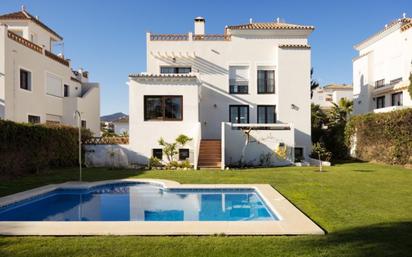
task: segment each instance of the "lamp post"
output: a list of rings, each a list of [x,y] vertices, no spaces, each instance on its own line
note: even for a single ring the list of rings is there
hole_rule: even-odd
[[[81,183],[82,179],[82,167],[81,150],[81,114],[77,109],[74,114],[75,118],[77,117],[78,119],[78,140],[79,146],[78,146],[79,164],[79,180]]]

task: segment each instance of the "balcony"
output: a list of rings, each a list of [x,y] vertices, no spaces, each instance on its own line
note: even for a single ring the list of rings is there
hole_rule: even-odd
[[[405,106],[388,106],[390,107],[386,107],[375,109],[372,111],[375,113],[384,113],[394,111],[400,110],[408,108],[412,108],[411,107]]]
[[[229,79],[229,93],[232,94],[248,94],[248,80],[241,80],[233,79]]]
[[[192,35],[192,33],[187,33],[189,34],[150,34],[150,41],[191,41],[189,40],[196,41],[228,41],[232,40],[230,35],[222,34],[214,34],[196,35]]]

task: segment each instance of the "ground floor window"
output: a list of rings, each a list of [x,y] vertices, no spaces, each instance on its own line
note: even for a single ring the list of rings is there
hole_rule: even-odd
[[[294,150],[295,162],[299,162],[303,160],[304,160],[304,152],[303,147],[295,147]]]
[[[392,106],[402,106],[403,104],[403,93],[401,92],[396,93],[392,94]]]
[[[162,160],[163,156],[163,150],[159,148],[157,149],[153,149],[152,152],[152,156],[160,160]]]
[[[232,123],[249,123],[249,106],[247,105],[230,105],[229,108],[229,121]]]
[[[175,120],[180,121],[183,119],[183,96],[144,96],[144,121],[155,120],[167,120],[171,121]]]
[[[40,116],[30,115],[28,115],[28,122],[34,124],[39,124],[40,122]]]
[[[257,122],[260,123],[276,123],[276,106],[274,105],[262,105],[257,107]]]
[[[381,97],[377,97],[376,100],[376,107],[377,109],[382,108],[386,107],[385,106],[385,96],[379,96]]]
[[[179,149],[179,159],[180,161],[187,160],[189,157],[189,149]]]
[[[87,123],[86,120],[82,120],[81,122],[81,126],[82,128],[86,128],[87,127]]]

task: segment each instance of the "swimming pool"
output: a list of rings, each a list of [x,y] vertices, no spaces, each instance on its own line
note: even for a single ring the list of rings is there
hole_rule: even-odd
[[[147,183],[128,182],[97,186],[86,189],[73,188],[65,189],[59,189],[8,205],[0,209],[0,221],[266,221],[278,220],[277,216],[270,210],[255,190],[246,188],[220,189],[166,189],[159,185]]]

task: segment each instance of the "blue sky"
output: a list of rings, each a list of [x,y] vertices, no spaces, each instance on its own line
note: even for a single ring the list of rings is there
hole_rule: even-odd
[[[295,0],[227,1],[197,1],[193,0],[165,1],[153,0],[149,1],[103,0],[67,0],[63,1],[49,0],[1,0],[0,13],[18,11],[23,3],[32,15],[38,15],[40,19],[64,37],[66,57],[71,59],[73,68],[82,67],[89,71],[91,80],[101,82],[101,115],[120,111],[128,113],[128,90],[126,84],[128,74],[144,71],[146,67],[145,32],[168,33],[185,33],[193,30],[193,17],[203,15],[206,19],[206,33],[222,33],[225,25],[247,23],[251,17],[255,21],[273,21],[279,16],[287,22],[316,26],[316,31],[309,37],[312,48],[312,65],[315,71],[314,77],[323,85],[329,83],[352,83],[352,59],[356,54],[352,46],[375,32],[383,28],[385,24],[400,17],[404,11],[412,17],[412,4],[410,0],[364,0],[328,1],[324,0],[314,1]]]

